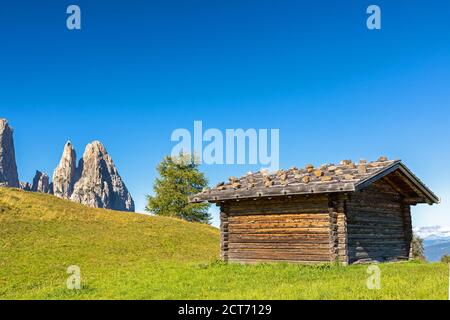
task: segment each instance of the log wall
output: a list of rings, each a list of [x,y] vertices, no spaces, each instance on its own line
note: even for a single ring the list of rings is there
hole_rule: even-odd
[[[377,261],[381,262],[386,261],[390,261],[407,260],[410,255],[410,247],[412,231],[411,225],[410,206],[403,204],[403,197],[389,185],[379,181],[362,191],[352,194],[346,202],[347,246],[349,263],[356,263]]]
[[[309,263],[331,262],[338,261],[344,264],[405,260],[410,258],[412,233],[410,206],[403,202],[403,197],[387,183],[380,181],[359,192],[303,196],[264,198],[253,200],[227,201],[221,204],[221,258],[225,261],[248,263],[279,261]]]
[[[222,240],[221,245],[222,259],[226,261],[247,263],[258,262],[283,261],[309,263],[329,262],[335,260],[336,229],[331,228],[337,224],[337,215],[329,210],[329,200],[327,195],[304,197],[282,197],[276,198],[227,202],[221,205],[221,220]]]
[[[329,210],[331,215],[334,215],[334,224],[332,227],[333,232],[332,233],[333,236],[332,241],[332,252],[334,260],[340,262],[345,265],[349,264],[348,251],[347,224],[346,205],[347,195],[343,194],[339,194],[335,195],[329,195]]]

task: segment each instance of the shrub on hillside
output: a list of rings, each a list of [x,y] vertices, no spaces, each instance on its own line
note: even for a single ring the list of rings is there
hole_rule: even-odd
[[[424,253],[424,248],[423,239],[422,239],[418,236],[415,234],[413,235],[412,244],[412,257],[414,258],[412,259],[425,261],[426,259]]]

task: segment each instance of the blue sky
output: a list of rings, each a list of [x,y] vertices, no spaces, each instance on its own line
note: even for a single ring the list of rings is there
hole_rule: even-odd
[[[192,129],[195,120],[202,120],[204,128],[280,128],[280,159],[282,168],[338,161],[342,159],[375,159],[382,155],[401,159],[443,199],[440,205],[431,207],[424,205],[413,209],[415,226],[450,225],[450,146],[450,1],[297,1],[194,0],[178,1],[17,1],[0,5],[0,117],[8,118],[15,130],[16,151],[21,180],[31,181],[36,169],[52,173],[59,160],[64,143],[70,138],[81,156],[88,141],[101,140],[113,158],[140,211],[145,207],[145,194],[151,193],[157,163],[172,150],[171,133],[178,128]],[[260,168],[255,166],[203,166],[212,184]],[[366,7],[377,3],[382,9],[382,30],[370,32],[366,27]],[[82,31],[69,31],[66,27],[66,7],[71,4],[79,4],[82,14]]]

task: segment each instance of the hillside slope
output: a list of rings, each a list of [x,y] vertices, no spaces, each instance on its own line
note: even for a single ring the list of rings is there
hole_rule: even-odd
[[[157,267],[158,264],[177,263],[198,263],[217,259],[219,252],[219,230],[210,226],[185,222],[177,219],[147,216],[139,214],[88,208],[82,205],[63,200],[50,195],[26,192],[15,189],[0,188],[0,296],[17,292],[19,297],[30,296],[54,295],[52,288],[62,286],[69,275],[65,272],[70,265],[78,265],[81,269],[82,276],[89,284],[89,279],[106,281],[123,272],[138,272],[140,268]]]
[[[219,253],[219,231],[209,226],[184,222],[176,219],[144,216],[139,214],[93,209],[47,195],[0,188],[0,299],[341,299],[448,299],[448,265],[441,263],[401,263],[381,265],[381,290],[369,290],[366,285],[369,276],[367,266],[359,265],[344,267],[335,265],[305,266],[290,264],[228,265],[217,261]],[[67,290],[68,267],[75,265],[80,268],[82,291]]]

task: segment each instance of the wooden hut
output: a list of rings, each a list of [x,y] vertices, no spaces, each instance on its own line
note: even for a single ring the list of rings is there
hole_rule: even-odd
[[[410,207],[420,203],[434,204],[439,202],[438,197],[407,168],[400,160],[390,161],[385,157],[380,157],[377,161],[369,163],[362,161],[356,163],[346,160],[337,165],[324,165],[318,168],[309,165],[302,169],[293,168],[272,173],[263,170],[257,173],[250,173],[240,178],[230,178],[228,183],[219,183],[215,188],[206,190],[192,197],[191,202],[215,202],[221,209],[221,256],[224,261],[247,263],[258,262],[283,261],[305,263],[318,263],[338,261],[344,264],[406,260],[411,257],[412,226]]]

